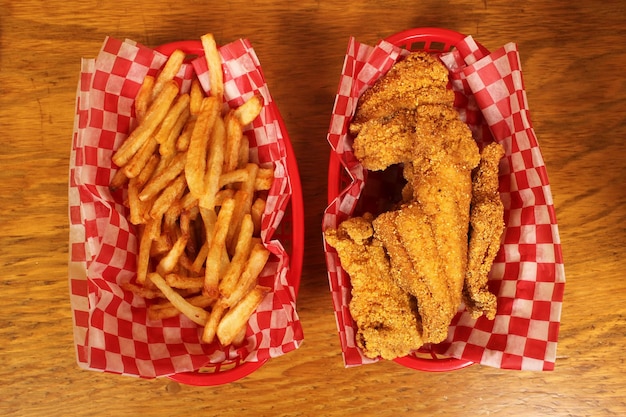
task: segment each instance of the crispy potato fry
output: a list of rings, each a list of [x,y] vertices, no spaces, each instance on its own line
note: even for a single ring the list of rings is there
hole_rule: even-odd
[[[218,185],[220,189],[224,187],[233,185],[234,183],[238,183],[242,182],[246,180],[248,176],[248,171],[244,168],[237,169],[227,172],[223,172],[220,176]]]
[[[221,59],[213,34],[206,34],[201,37],[201,42],[203,47],[208,68],[209,71],[210,91],[211,96],[216,97],[221,104],[224,92],[223,77],[223,73]]]
[[[109,185],[109,187],[111,191],[115,191],[124,186],[128,181],[129,180],[122,169],[118,169],[115,173]]]
[[[169,136],[172,129],[180,116],[184,111],[184,110],[189,108],[190,97],[189,94],[180,94],[174,101],[171,107],[162,122],[155,136],[157,143],[161,144],[164,143]]]
[[[181,313],[170,301],[166,299],[167,300],[159,303],[151,304],[148,308],[148,317],[152,320],[159,320],[177,316]],[[193,306],[198,307],[203,309],[211,307],[216,301],[202,295],[196,295],[184,299]],[[162,295],[160,291],[158,293]]]
[[[264,213],[266,204],[266,200],[262,198],[257,198],[252,205],[251,210],[251,217],[254,227],[253,234],[257,236],[259,235],[262,228],[262,217]]]
[[[155,201],[150,211],[150,216],[154,219],[159,218],[163,215],[176,199],[180,198],[186,186],[184,175],[179,175],[176,179],[169,184]]]
[[[240,346],[244,343],[246,336],[247,330],[247,326],[243,326],[239,332],[233,339],[230,343],[235,346]]]
[[[230,293],[222,294],[221,302],[230,307],[238,303],[240,299],[254,287],[257,283],[258,278],[268,260],[270,253],[262,244],[255,244],[251,249],[250,254],[240,278],[237,280]]]
[[[250,213],[251,208],[254,195],[256,177],[258,170],[258,165],[249,162],[246,167],[248,174],[246,180],[241,184],[241,188],[237,191],[235,199],[236,201],[236,208],[232,220],[233,224],[228,233],[226,242],[228,247],[232,249],[234,246],[234,241],[235,237],[239,232],[240,224],[244,215]]]
[[[181,134],[190,116],[190,112],[189,108],[185,108],[182,113],[181,113],[172,127],[168,136],[163,143],[160,144],[159,149],[159,153],[166,156],[174,154],[178,150],[177,147],[178,140],[181,136]],[[181,151],[186,151],[186,148]]]
[[[183,152],[188,150],[189,145],[193,131],[195,127],[196,117],[194,116],[190,116],[187,121],[180,135],[176,140],[176,151]]]
[[[203,293],[208,296],[217,296],[222,262],[221,261],[222,256],[225,251],[225,241],[234,209],[234,199],[227,199],[222,205],[216,221],[212,238],[210,242],[209,250],[207,255],[205,271],[205,277]]]
[[[252,246],[252,239],[254,228],[254,226],[250,215],[246,215],[243,219],[232,259],[219,285],[220,296],[227,299],[233,292],[239,278],[240,278],[248,260]]]
[[[199,206],[209,209],[213,209],[215,205],[215,201],[216,195],[219,190],[219,179],[222,171],[224,158],[225,132],[224,124],[222,118],[217,118],[211,135],[209,157],[207,168],[204,180],[204,193],[199,197]]]
[[[245,168],[245,167],[249,161],[249,141],[248,137],[244,135],[241,140],[240,149],[239,153],[238,168]]]
[[[208,320],[210,314],[202,308],[192,305],[166,283],[162,276],[157,273],[150,273],[148,276],[151,282],[153,282],[170,302],[184,315],[197,324],[204,326]]]
[[[184,250],[188,240],[188,236],[182,234],[176,241],[167,255],[162,258],[157,267],[157,271],[160,275],[164,276],[175,270],[176,266],[178,263],[180,257]]]
[[[146,280],[150,264],[150,251],[152,243],[151,231],[156,227],[156,223],[157,222],[153,221],[148,223],[143,230],[140,240],[139,245],[139,251],[137,261],[137,282],[142,285]]]
[[[201,111],[195,123],[187,152],[187,159],[185,167],[185,177],[191,193],[199,200],[203,195],[205,190],[204,179],[206,169],[207,151],[210,136],[209,135],[218,119],[219,111],[219,104],[215,98],[208,97],[204,99]]]
[[[167,83],[172,82],[179,71],[183,63],[186,56],[182,50],[175,50],[169,57],[157,78],[154,84],[152,97],[154,98],[160,93]]]
[[[187,153],[179,153],[174,158],[169,165],[158,174],[153,176],[144,187],[139,194],[139,200],[144,201],[148,200],[154,197],[172,181],[182,173],[185,167]]]
[[[133,282],[127,282],[120,285],[120,287],[137,295],[145,299],[159,299],[164,297],[163,293],[157,288],[150,288],[144,285],[132,283]]]
[[[129,161],[122,169],[124,173],[128,178],[132,178],[138,175],[145,166],[158,147],[158,144],[152,135],[144,144],[139,150]]]
[[[215,337],[216,331],[221,319],[228,308],[218,301],[213,307],[208,320],[204,328],[202,337],[202,341],[207,344],[212,343]]]
[[[237,118],[242,126],[245,126],[251,123],[260,114],[264,104],[264,99],[260,94],[256,94],[249,99],[240,106],[233,110],[233,116]]]
[[[267,287],[256,286],[252,291],[248,292],[244,298],[235,306],[229,309],[220,321],[216,331],[217,337],[222,345],[229,345],[246,325],[251,315],[261,303],[266,295],[272,289]]]
[[[153,90],[155,82],[155,78],[150,75],[146,75],[135,99],[135,116],[140,123],[145,117],[146,112],[150,105],[152,101]]]
[[[233,111],[230,111],[225,118],[226,136],[227,137],[226,141],[225,150],[224,165],[223,172],[229,172],[236,169],[238,165],[241,140],[243,136],[243,128],[239,119],[233,115]]]
[[[190,112],[192,116],[196,116],[201,112],[202,101],[204,97],[204,93],[202,89],[201,85],[198,79],[194,78],[192,81],[190,89]]]
[[[204,277],[194,277],[184,276],[174,273],[170,273],[165,276],[166,283],[173,288],[187,289],[192,290],[198,292],[203,288]]]
[[[259,169],[256,177],[254,189],[258,191],[261,190],[268,190],[270,189],[274,179],[274,172],[273,168],[263,168]]]
[[[173,81],[164,86],[163,90],[155,99],[147,111],[144,119],[122,144],[113,156],[113,162],[120,167],[126,165],[135,153],[145,144],[155,131],[165,117],[172,103],[178,94],[179,86]]]

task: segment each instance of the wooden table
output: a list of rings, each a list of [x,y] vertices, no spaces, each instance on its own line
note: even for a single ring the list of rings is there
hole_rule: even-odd
[[[626,162],[626,84],[622,73],[626,65],[626,6],[618,0],[568,2],[448,1],[324,2],[320,1],[276,2],[267,1],[179,2],[138,0],[65,2],[17,1],[1,0],[0,15],[0,353],[0,414],[14,416],[236,415],[292,416],[399,415],[605,416],[626,415],[626,367],[623,355],[626,332],[626,282],[622,265],[626,253]],[[75,95],[81,57],[95,57],[105,36],[129,38],[150,46],[185,39],[195,39],[207,32],[214,33],[219,43],[246,37],[252,41],[274,97],[282,111],[299,163],[306,209],[305,254],[298,307],[306,338],[300,349],[270,361],[252,375],[231,384],[209,388],[181,385],[168,379],[146,380],[81,370],[76,366],[67,280],[68,242],[67,188]],[[491,50],[513,40],[519,45],[533,122],[548,169],[560,227],[567,279],[556,370],[548,372],[505,371],[477,365],[449,373],[429,373],[411,370],[389,361],[348,369],[343,366],[321,245],[320,224],[326,202],[327,128],[348,37],[370,44],[401,29],[422,26],[447,27],[473,36]]]

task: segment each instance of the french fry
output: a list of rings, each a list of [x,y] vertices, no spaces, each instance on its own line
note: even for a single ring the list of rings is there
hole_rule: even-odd
[[[223,172],[229,172],[234,170],[237,168],[239,160],[239,151],[243,134],[243,128],[239,119],[233,115],[232,111],[228,113],[225,119],[226,135],[227,139],[226,140]]]
[[[238,163],[238,168],[245,168],[245,167],[249,161],[249,139],[244,135],[241,139],[241,140]]]
[[[239,332],[233,339],[230,343],[235,346],[240,346],[244,343],[246,335],[247,327],[248,326],[243,326]]]
[[[250,213],[254,193],[256,177],[258,170],[258,165],[249,162],[246,167],[248,174],[246,180],[241,184],[241,188],[237,191],[235,199],[236,201],[236,209],[232,219],[233,224],[228,233],[226,241],[229,248],[234,248],[234,240],[239,231],[241,221],[244,215]]]
[[[217,327],[216,334],[218,339],[222,345],[229,345],[238,335],[243,327],[245,328],[250,317],[263,300],[265,296],[271,289],[267,287],[256,286],[253,290],[248,293],[237,305],[229,309],[220,321]]]
[[[129,179],[128,188],[128,195],[127,193],[129,211],[130,211],[129,219],[132,224],[136,225],[144,223],[143,211],[141,206],[141,202],[139,198],[139,189],[136,178]]]
[[[152,304],[148,307],[148,317],[152,320],[160,320],[177,316],[181,313],[167,298],[166,301]],[[197,307],[204,309],[212,306],[215,302],[215,300],[206,297],[202,295],[196,295],[184,299],[191,305]],[[160,291],[158,293],[162,295]]]
[[[257,279],[265,266],[269,257],[270,253],[262,244],[255,244],[251,250],[250,254],[240,278],[237,281],[229,294],[222,294],[221,302],[230,307],[238,303],[257,283]]]
[[[151,282],[153,282],[170,302],[183,314],[198,325],[204,326],[208,320],[210,314],[202,308],[192,305],[166,283],[162,276],[157,273],[150,273],[148,276]]]
[[[173,81],[164,86],[163,90],[155,99],[147,111],[143,121],[137,127],[126,139],[113,156],[113,162],[117,165],[121,167],[127,164],[134,154],[140,149],[156,130],[166,115],[179,90],[178,85]]]
[[[205,277],[203,293],[208,296],[217,296],[222,262],[220,261],[225,250],[225,241],[234,209],[234,199],[227,199],[222,205],[216,221],[213,234],[207,255],[205,271]]]
[[[159,149],[159,153],[162,155],[169,155],[173,154],[178,150],[177,147],[178,140],[181,136],[181,134],[190,116],[190,112],[189,108],[185,108],[182,112],[178,117],[171,130],[168,137],[160,144]],[[186,151],[186,148],[180,151]]]
[[[229,298],[234,291],[238,279],[240,278],[248,260],[252,246],[252,239],[254,228],[254,226],[250,215],[245,215],[243,219],[232,259],[219,285],[220,296],[224,298]]]
[[[204,99],[204,93],[198,79],[194,78],[192,81],[190,89],[190,114],[195,117],[200,113],[203,97]]]
[[[262,217],[264,213],[266,204],[266,200],[262,198],[257,198],[252,205],[250,215],[251,213],[251,217],[254,227],[253,234],[258,236],[262,228]]]
[[[124,173],[128,178],[132,178],[138,175],[145,166],[158,147],[158,144],[152,135],[137,152],[133,156],[128,162],[122,169]]]
[[[204,51],[209,73],[210,91],[211,96],[218,98],[220,104],[222,101],[224,91],[223,78],[223,73],[220,55],[213,35],[211,34],[206,34],[201,37],[201,41]]]
[[[194,277],[184,276],[174,273],[170,273],[165,276],[166,283],[173,288],[187,289],[192,290],[199,292],[203,288],[204,277]]]
[[[204,183],[204,175],[206,170],[207,150],[209,139],[209,134],[218,120],[219,110],[219,104],[215,98],[208,97],[203,100],[202,110],[195,123],[187,152],[187,158],[185,168],[185,177],[191,193],[199,200],[203,195],[205,190]]]
[[[216,195],[219,190],[219,179],[222,171],[224,158],[225,130],[224,124],[222,118],[217,118],[215,122],[210,141],[209,159],[204,180],[204,192],[199,198],[199,205],[207,209],[213,209],[215,205],[215,201]]]
[[[169,57],[157,78],[154,84],[152,97],[154,98],[160,93],[167,83],[172,82],[179,71],[184,61],[186,54],[181,50],[175,50]]]
[[[263,107],[264,103],[263,97],[259,94],[256,94],[253,96],[237,108],[233,110],[233,116],[237,118],[242,126],[246,126],[259,116]]]
[[[184,175],[181,174],[166,187],[155,201],[149,213],[151,218],[156,219],[162,217],[175,200],[180,198],[186,186]]]
[[[189,94],[180,94],[174,101],[171,107],[162,122],[155,136],[157,143],[161,144],[165,142],[169,136],[172,129],[176,123],[179,117],[184,111],[184,110],[189,108],[189,103],[190,101]]]
[[[118,169],[114,175],[109,185],[109,187],[111,191],[115,191],[120,188],[124,186],[128,181],[129,180],[122,169]]]
[[[187,121],[180,135],[176,141],[176,148],[179,152],[183,152],[188,150],[189,145],[193,131],[195,127],[196,117],[191,115],[187,120]]]
[[[123,289],[131,292],[145,299],[149,299],[151,300],[156,299],[160,299],[164,297],[163,293],[157,288],[152,288],[142,285],[130,282],[127,282],[120,285]]]
[[[187,242],[188,236],[181,235],[176,241],[167,255],[162,258],[157,267],[157,272],[163,276],[175,270],[177,264],[179,259],[185,248]]]
[[[244,168],[237,169],[227,172],[223,172],[220,176],[218,185],[220,189],[229,186],[233,185],[234,183],[238,183],[242,182],[246,180],[248,176],[248,171]]]
[[[208,320],[204,328],[202,337],[202,341],[208,344],[212,343],[215,337],[218,326],[227,308],[223,304],[218,301],[213,307]]]
[[[138,195],[139,200],[144,201],[148,200],[154,197],[172,181],[182,173],[185,167],[187,153],[178,153],[168,166],[159,173],[151,178]]]
[[[274,170],[271,168],[262,168],[258,170],[255,182],[255,190],[259,191],[260,190],[268,190],[270,189],[274,179]]]
[[[135,99],[135,115],[138,121],[142,122],[145,117],[146,112],[152,102],[152,98],[153,90],[155,82],[155,78],[150,75],[146,75],[139,90]]]
[[[150,264],[150,251],[152,242],[151,231],[156,227],[156,223],[157,222],[153,221],[148,223],[142,231],[140,240],[139,245],[139,251],[137,261],[137,277],[136,279],[139,284],[143,284],[146,280]]]

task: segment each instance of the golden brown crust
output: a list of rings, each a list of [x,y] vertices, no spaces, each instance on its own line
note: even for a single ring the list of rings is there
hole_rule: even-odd
[[[357,342],[366,356],[373,358],[380,357],[390,359],[407,355],[411,351],[422,346],[421,332],[415,302],[412,297],[398,286],[391,276],[389,261],[381,243],[373,237],[372,216],[349,218],[336,229],[327,230],[325,234],[326,242],[337,250],[342,266],[349,275],[352,286],[352,298],[348,307],[358,327]]]
[[[505,153],[503,147],[496,143],[491,143],[485,147],[481,153],[481,162],[473,174],[472,187],[472,204],[470,216],[471,227],[469,244],[468,263],[463,293],[466,306],[474,318],[484,315],[489,319],[494,319],[497,308],[497,298],[488,290],[488,276],[494,259],[500,247],[501,236],[505,226],[503,221],[504,209],[498,190],[499,162]]]

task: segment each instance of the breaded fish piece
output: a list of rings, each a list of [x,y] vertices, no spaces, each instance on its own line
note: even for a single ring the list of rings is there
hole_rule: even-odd
[[[439,343],[447,338],[449,324],[456,311],[457,306],[452,299],[448,283],[445,274],[444,258],[440,255],[435,237],[428,218],[419,204],[409,204],[397,210],[384,213],[378,216],[374,221],[375,237],[379,238],[383,244],[391,261],[391,271],[392,275],[400,287],[407,291],[417,299],[417,306],[422,322],[422,337],[424,342]]]
[[[360,130],[353,143],[354,154],[365,168],[371,170],[383,170],[394,164],[407,162],[412,160],[413,148],[415,144],[416,132],[417,108],[410,109],[400,109],[384,117],[368,120],[361,125]]]
[[[367,120],[379,118],[392,113],[401,108],[412,108],[423,103],[431,103],[448,102],[453,99],[453,93],[446,88],[448,83],[449,75],[448,69],[435,57],[425,52],[413,52],[393,66],[384,77],[380,78],[373,86],[363,93],[359,100],[355,116],[352,122],[357,129],[359,124]]]
[[[361,217],[355,217],[341,223],[337,229],[328,229],[325,233],[326,242],[337,251],[342,267],[349,275],[352,286],[352,298],[349,304],[350,312],[358,327],[356,339],[358,345],[366,356],[372,358],[381,357],[387,359],[393,359],[404,356],[423,345],[421,334],[421,326],[414,298],[399,287],[391,276],[389,260],[379,240],[373,237],[372,216],[368,214]]]
[[[501,237],[505,227],[503,218],[504,214],[504,207],[499,195],[498,188],[499,162],[504,155],[504,148],[499,144],[494,142],[488,145],[482,150],[480,163],[473,173],[472,184],[472,202],[470,216],[470,232],[468,256],[468,263],[463,292],[464,303],[474,319],[484,315],[490,320],[494,318],[497,310],[497,297],[488,290],[488,275],[491,269],[493,261],[499,250]]]

